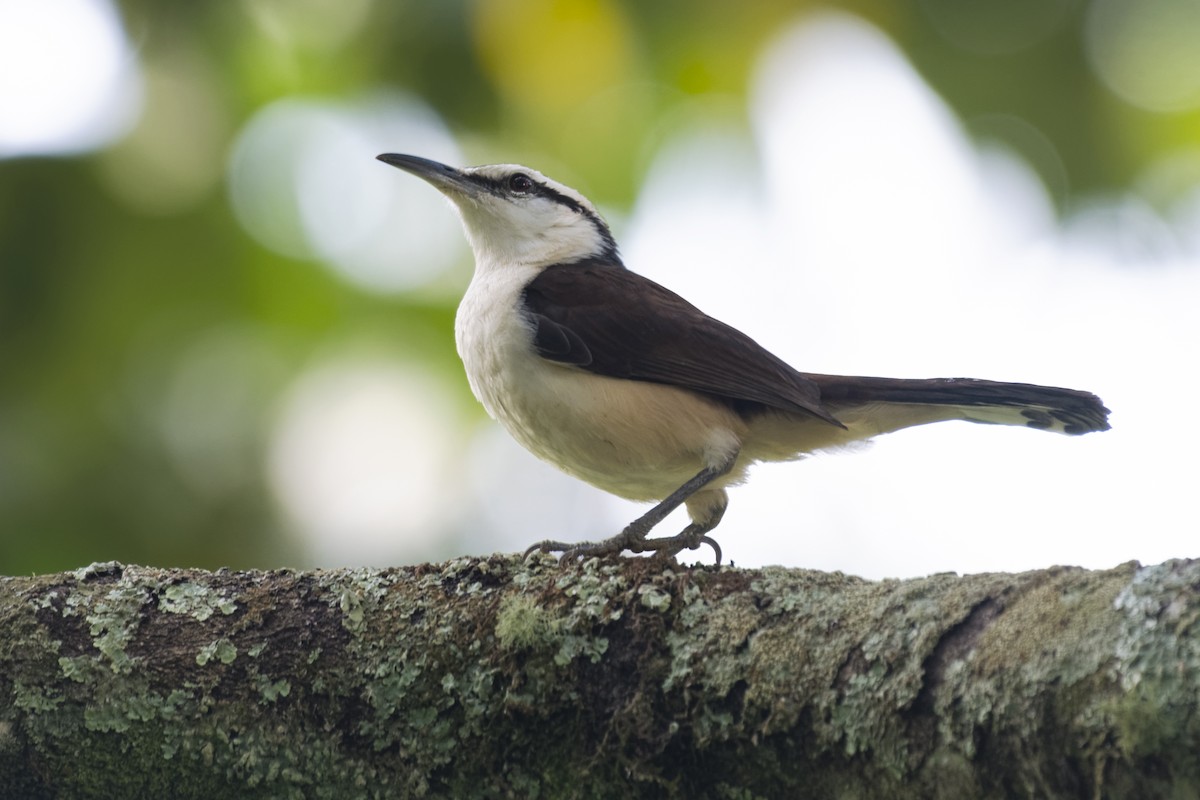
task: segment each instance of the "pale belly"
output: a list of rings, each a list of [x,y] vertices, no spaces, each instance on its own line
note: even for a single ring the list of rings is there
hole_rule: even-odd
[[[469,291],[460,308],[456,330],[459,349],[473,392],[489,413],[525,448],[571,475],[614,494],[634,500],[661,500],[706,466],[736,448],[745,425],[725,406],[670,386],[610,378],[542,359],[532,348],[532,329],[517,313],[497,313],[494,294],[482,308],[476,292]]]

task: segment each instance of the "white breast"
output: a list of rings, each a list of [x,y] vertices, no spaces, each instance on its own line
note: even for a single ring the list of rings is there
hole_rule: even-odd
[[[740,419],[726,408],[686,391],[663,385],[609,378],[541,358],[534,349],[532,325],[521,312],[522,290],[540,269],[507,266],[503,269],[478,269],[458,309],[456,320],[457,347],[473,392],[491,416],[528,450],[572,475],[612,493],[635,500],[662,499],[720,454],[736,448],[745,428]]]

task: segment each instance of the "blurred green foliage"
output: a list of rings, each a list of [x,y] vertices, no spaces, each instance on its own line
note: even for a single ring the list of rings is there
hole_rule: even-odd
[[[319,263],[284,258],[260,246],[240,227],[230,208],[224,178],[230,146],[244,123],[267,103],[289,96],[341,99],[380,87],[398,87],[424,98],[444,119],[473,161],[504,159],[565,169],[565,177],[609,207],[629,206],[670,115],[688,98],[744,99],[757,56],[782,26],[815,9],[815,4],[784,0],[734,4],[716,0],[646,3],[632,0],[242,0],[230,4],[125,0],[118,8],[146,80],[146,99],[140,126],[105,150],[74,156],[0,160],[0,573],[18,574],[114,559],[169,565],[269,566],[303,561],[266,489],[263,458],[280,392],[313,354],[337,340],[402,340],[436,368],[454,374],[452,297],[376,295],[342,282]],[[1080,0],[963,3],[955,0],[854,1],[836,7],[865,17],[896,42],[920,73],[974,131],[1006,142],[1041,170],[1062,209],[1082,196],[1128,190],[1148,164],[1200,135],[1200,109],[1156,113],[1130,105],[1105,87],[1089,62],[1084,36],[1090,6]],[[199,347],[225,348],[248,359],[213,395],[229,390],[234,459],[213,462],[229,474],[208,482],[183,474],[164,437],[166,400],[180,385],[179,367]],[[226,381],[219,367],[193,380]]]

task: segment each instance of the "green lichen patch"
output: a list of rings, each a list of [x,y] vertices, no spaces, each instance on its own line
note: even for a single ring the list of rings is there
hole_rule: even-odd
[[[238,648],[227,638],[223,637],[202,647],[197,655],[195,660],[197,665],[202,667],[214,660],[222,664],[228,665],[233,663],[238,654]]]
[[[255,676],[254,683],[260,694],[263,702],[268,703],[273,703],[279,699],[288,696],[291,691],[291,682],[284,677],[277,680],[272,680],[266,675],[259,674]]]
[[[1101,662],[1111,657],[1116,644],[1116,617],[1109,613],[1117,597],[1134,576],[1131,569],[1123,569],[1095,572],[1063,568],[1048,572],[1045,578],[1012,598],[980,637],[972,662],[973,673],[984,676],[994,675],[1017,669],[1037,668],[1047,660],[1070,670],[1061,678],[1069,682],[1093,673]]]
[[[1113,669],[1122,690],[1104,708],[1104,719],[1111,719],[1119,733],[1116,746],[1125,764],[1170,762],[1179,796],[1200,796],[1200,697],[1196,688],[1200,679],[1200,577],[1200,562],[1176,560],[1138,570],[1133,578],[1117,595],[1113,603],[1119,622],[1114,648],[1115,662]]]
[[[189,581],[183,581],[166,587],[159,597],[159,608],[168,613],[187,615],[196,620],[202,622],[208,619],[215,613],[226,615],[233,614],[237,608],[236,602],[206,584]]]
[[[661,612],[667,611],[670,607],[671,603],[671,594],[651,584],[644,584],[638,587],[638,596],[641,604],[648,609]]]
[[[1190,564],[1090,573],[1074,570],[874,582],[801,570],[692,570],[652,559],[596,560],[561,566],[549,559],[500,556],[394,569],[212,574],[107,566],[24,587],[0,608],[0,621],[33,642],[17,649],[0,639],[0,744],[0,782],[24,753],[37,753],[39,787],[54,779],[57,796],[288,797],[831,797],[1120,796],[1140,767],[1156,763],[1186,790],[1197,747],[1199,577]],[[975,760],[999,755],[1005,773],[982,773]]]
[[[539,602],[537,598],[523,593],[514,593],[503,596],[497,614],[495,632],[499,646],[507,651],[519,651],[533,649],[545,649],[559,638],[562,627],[562,620]]]

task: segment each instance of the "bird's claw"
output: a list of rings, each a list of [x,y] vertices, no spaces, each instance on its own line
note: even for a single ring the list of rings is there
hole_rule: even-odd
[[[702,544],[707,544],[713,548],[715,557],[715,565],[719,566],[722,559],[722,552],[720,547],[714,539],[708,536],[686,531],[677,535],[660,539],[645,540],[640,548],[633,552],[642,552],[653,551],[655,558],[669,559],[674,557],[684,550],[695,550],[700,548]]]
[[[653,553],[653,558],[671,559],[684,550],[695,550],[705,544],[713,547],[716,565],[720,565],[722,558],[721,548],[714,539],[697,531],[685,531],[674,536],[658,539],[647,539],[643,536],[632,536],[626,532],[599,542],[581,542],[573,544],[550,540],[535,543],[524,552],[523,559],[527,559],[533,552],[546,553],[560,552],[559,564],[563,565],[592,557],[602,557],[618,555],[627,549],[634,554],[648,552]]]
[[[616,537],[613,539],[596,542],[582,542],[571,544],[554,541],[547,541],[536,544],[526,551],[526,556],[535,551],[543,553],[550,553],[557,552],[561,554],[558,559],[560,566],[594,557],[618,556],[626,547],[623,543],[615,541]]]

